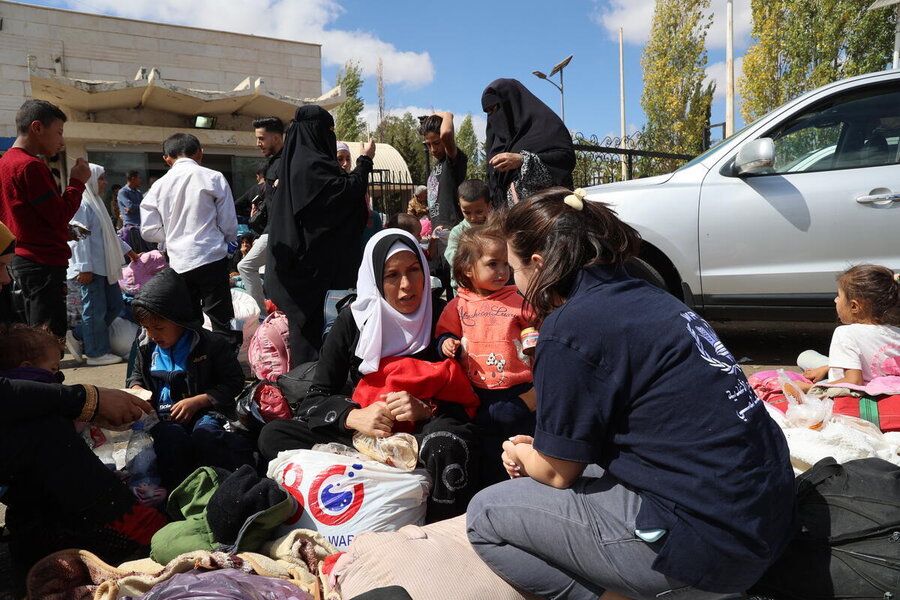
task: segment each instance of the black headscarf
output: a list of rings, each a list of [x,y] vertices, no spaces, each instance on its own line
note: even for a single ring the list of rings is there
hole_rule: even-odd
[[[336,138],[333,130],[334,120],[331,114],[318,105],[303,105],[296,110],[294,122],[287,135],[282,153],[281,172],[276,193],[282,198],[289,198],[294,216],[319,196],[330,182],[344,173],[337,161],[336,154]]]
[[[571,136],[560,117],[516,79],[497,79],[487,86],[482,95],[482,106],[485,113],[491,107],[497,105],[493,112],[487,116],[486,139],[487,159],[506,151],[515,153],[526,151],[538,154],[552,176],[554,185],[572,187],[572,173],[575,163],[575,157]],[[495,203],[505,197],[510,184],[519,177],[518,171],[497,172],[488,164],[488,174]]]

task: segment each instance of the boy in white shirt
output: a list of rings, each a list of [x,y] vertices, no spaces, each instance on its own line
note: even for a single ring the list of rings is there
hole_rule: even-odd
[[[236,344],[240,343],[240,332],[231,331],[230,322],[234,316],[229,286],[228,244],[237,240],[237,223],[232,192],[222,173],[200,166],[203,154],[199,140],[191,134],[177,133],[166,139],[163,148],[163,157],[171,170],[153,184],[140,206],[142,238],[151,242],[164,242],[170,265],[186,282],[194,305],[209,316],[214,331],[224,333]]]

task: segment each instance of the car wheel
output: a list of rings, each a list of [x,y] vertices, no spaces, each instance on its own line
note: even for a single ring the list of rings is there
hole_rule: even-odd
[[[657,287],[666,291],[670,291],[662,275],[651,265],[645,261],[639,258],[633,258],[625,263],[625,268],[629,275],[635,278],[644,280]]]

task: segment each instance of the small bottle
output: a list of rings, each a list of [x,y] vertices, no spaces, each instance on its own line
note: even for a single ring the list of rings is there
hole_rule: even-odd
[[[529,327],[522,330],[520,334],[520,338],[522,343],[522,352],[527,356],[533,356],[538,342],[539,334],[538,330],[533,327]]]

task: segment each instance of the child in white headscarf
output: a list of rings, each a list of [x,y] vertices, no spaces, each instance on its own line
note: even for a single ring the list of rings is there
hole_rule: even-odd
[[[82,323],[73,331],[68,332],[66,338],[67,346],[75,359],[80,362],[82,346],[87,358],[87,364],[93,367],[121,362],[121,357],[111,353],[108,332],[108,328],[119,313],[123,305],[122,295],[118,285],[126,255],[134,259],[138,257],[130,247],[116,235],[112,222],[102,200],[106,185],[105,170],[101,165],[90,164],[91,176],[86,184],[81,203],[71,222],[86,230],[77,241],[71,242],[72,252],[67,276],[79,284],[82,303]]]

